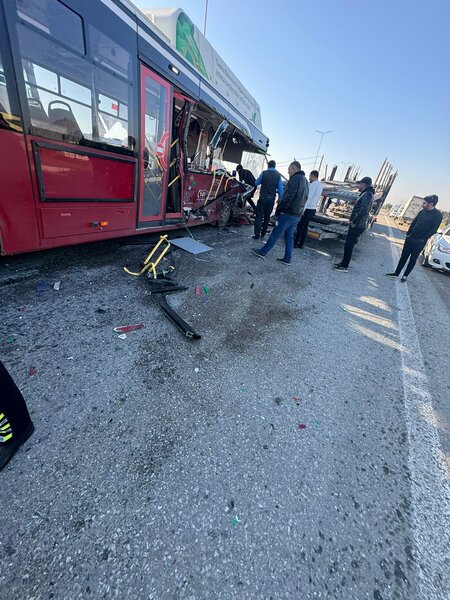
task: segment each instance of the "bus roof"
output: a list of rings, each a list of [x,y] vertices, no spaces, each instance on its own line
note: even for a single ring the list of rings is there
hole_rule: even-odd
[[[259,106],[181,8],[166,9],[145,9],[141,11],[128,0],[100,0],[104,4],[126,23],[135,30],[139,37],[147,41],[171,62],[170,66],[179,70],[190,79],[198,92],[195,100],[202,101],[239,129],[255,146],[255,151],[266,153],[269,139],[262,132],[261,119]],[[173,80],[173,73],[162,73]]]

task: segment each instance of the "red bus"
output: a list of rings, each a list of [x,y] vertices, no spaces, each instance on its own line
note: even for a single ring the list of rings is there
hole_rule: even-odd
[[[12,254],[152,231],[159,231],[226,219],[246,188],[223,169],[214,168],[218,161],[241,162],[243,153],[265,155],[269,141],[261,130],[258,106],[217,55],[208,56],[207,40],[199,41],[198,32],[183,11],[174,14],[178,36],[176,46],[141,12],[125,0],[0,0],[0,245],[2,254]],[[214,74],[208,59],[221,71]]]

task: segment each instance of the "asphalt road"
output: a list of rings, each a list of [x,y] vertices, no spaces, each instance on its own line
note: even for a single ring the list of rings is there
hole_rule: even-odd
[[[0,260],[0,353],[28,401],[37,431],[1,474],[2,533],[0,543],[2,598],[14,600],[71,599],[219,600],[246,599],[444,600],[449,597],[450,500],[449,389],[449,277],[417,266],[406,285],[383,276],[393,265],[401,237],[383,218],[356,247],[349,274],[334,272],[331,263],[343,252],[340,242],[309,242],[309,248],[296,252],[292,266],[279,265],[277,248],[263,261],[253,256],[249,227],[220,231],[211,227],[192,231],[214,250],[196,257],[179,250],[175,253],[178,280],[191,288],[169,300],[203,337],[197,343],[184,338],[151,302],[146,281],[124,274],[124,264],[137,268],[147,248],[117,241]],[[113,327],[141,322],[146,326],[119,340]],[[60,291],[36,292],[36,283],[61,281]],[[208,288],[199,296],[194,293],[195,283]]]

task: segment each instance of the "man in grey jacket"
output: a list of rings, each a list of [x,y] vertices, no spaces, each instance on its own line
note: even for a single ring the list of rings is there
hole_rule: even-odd
[[[372,186],[372,179],[369,177],[365,177],[358,182],[358,189],[360,194],[353,209],[351,214],[349,227],[344,248],[344,255],[342,261],[334,265],[334,269],[339,272],[348,272],[348,267],[351,259],[354,246],[363,232],[367,228],[373,203],[375,190]]]
[[[294,235],[296,228],[304,209],[307,200],[308,192],[308,185],[305,177],[301,172],[301,166],[298,161],[294,161],[288,166],[288,171],[290,178],[282,197],[278,204],[276,212],[277,219],[277,223],[264,247],[259,250],[253,250],[253,253],[260,258],[264,259],[276,243],[281,235],[284,234],[285,244],[284,257],[276,259],[280,262],[286,265],[290,264],[292,256]]]

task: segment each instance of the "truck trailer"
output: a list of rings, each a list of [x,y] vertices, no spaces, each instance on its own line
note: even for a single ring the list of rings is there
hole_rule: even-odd
[[[395,218],[401,224],[409,224],[415,218],[422,208],[422,204],[424,199],[423,197],[416,196],[412,196],[403,206]]]

